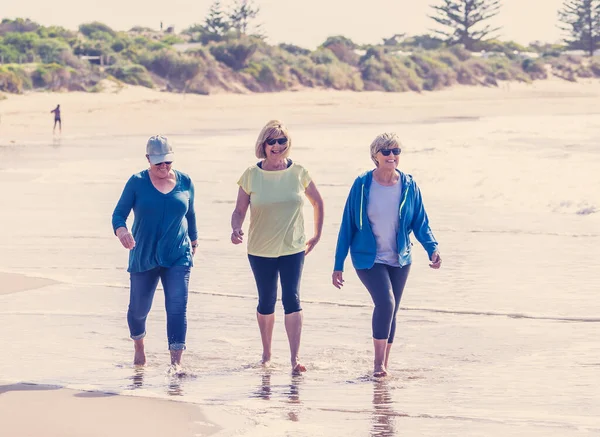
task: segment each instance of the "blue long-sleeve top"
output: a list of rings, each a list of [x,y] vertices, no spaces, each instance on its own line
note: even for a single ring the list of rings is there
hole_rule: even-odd
[[[355,181],[349,193],[345,207],[339,232],[335,255],[334,271],[344,271],[344,263],[349,251],[355,269],[370,269],[374,264],[377,252],[377,244],[367,214],[370,188],[373,177],[373,170],[361,174]],[[438,244],[430,228],[427,214],[424,207],[420,190],[411,175],[406,174],[396,170],[399,174],[402,185],[402,193],[398,212],[399,218],[399,226],[397,236],[398,260],[401,267],[412,263],[410,235],[413,232],[430,257],[437,250]]]
[[[162,193],[155,188],[150,179],[149,171],[145,170],[134,175],[128,180],[112,215],[112,224],[114,233],[119,227],[127,227],[126,222],[132,209],[134,213],[134,220],[132,228],[132,233],[136,243],[135,247],[130,251],[129,258],[128,272],[142,272],[150,270],[156,267],[193,266],[193,260],[191,242],[198,239],[194,206],[194,187],[190,177],[186,174],[175,170],[176,184],[172,191],[166,194]]]

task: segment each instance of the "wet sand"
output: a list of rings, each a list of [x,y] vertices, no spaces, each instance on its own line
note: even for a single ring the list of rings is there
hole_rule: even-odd
[[[26,291],[45,287],[57,283],[56,281],[45,278],[28,276],[20,274],[0,272],[0,295]]]
[[[21,384],[11,385],[0,385],[0,435],[8,437],[130,437],[136,435],[150,437],[169,436],[188,437],[209,436],[214,434],[220,429],[207,421],[197,405],[164,400],[116,395],[105,393],[70,390],[52,386]]]

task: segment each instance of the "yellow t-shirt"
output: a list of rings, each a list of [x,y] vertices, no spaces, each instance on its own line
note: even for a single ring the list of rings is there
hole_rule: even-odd
[[[293,162],[287,169],[275,171],[266,171],[255,165],[248,168],[239,179],[238,184],[250,197],[250,223],[248,235],[248,253],[252,255],[272,258],[299,253],[305,250],[305,239],[303,214],[304,192],[310,183],[311,179],[306,169]]]

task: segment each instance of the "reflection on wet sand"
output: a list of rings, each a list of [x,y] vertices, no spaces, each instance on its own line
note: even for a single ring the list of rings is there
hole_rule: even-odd
[[[394,411],[392,398],[390,392],[389,381],[385,379],[374,381],[373,390],[373,409],[371,422],[372,426],[370,437],[393,437],[396,435],[395,430],[394,416],[398,415]]]
[[[293,374],[290,382],[289,389],[285,393],[288,397],[288,403],[293,405],[288,414],[288,419],[294,422],[298,422],[301,403],[300,396],[300,386],[303,381],[303,376],[300,374]]]
[[[186,379],[194,379],[195,377],[194,373],[188,368],[183,367],[179,365],[170,365],[167,370],[167,376],[169,381],[167,389],[167,394],[171,396],[183,396],[184,392],[183,389],[183,384]]]
[[[272,395],[271,382],[271,371],[267,371],[261,375],[261,383],[257,389],[253,394],[253,397],[257,397],[266,400],[270,400]]]
[[[170,377],[170,378],[167,389],[167,394],[171,396],[182,396],[183,394],[182,382],[181,378],[177,377]]]
[[[303,376],[300,374],[293,374],[291,380],[291,382],[289,386],[289,390],[284,393],[288,396],[289,403],[301,403],[300,399],[299,388],[303,380]]]
[[[303,377],[302,374],[292,374],[290,383],[285,390],[281,394],[287,398],[286,403],[291,407],[287,413],[287,418],[292,421],[297,422],[299,419],[299,413],[301,405],[300,394],[300,386],[303,381]],[[271,371],[266,371],[261,374],[261,384],[252,392],[251,397],[259,398],[265,400],[271,400],[273,396],[277,395],[274,393],[271,381],[272,375]]]
[[[138,389],[143,387],[144,381],[144,376],[145,368],[141,366],[135,366],[133,375],[130,378],[132,382],[130,386],[130,389]]]

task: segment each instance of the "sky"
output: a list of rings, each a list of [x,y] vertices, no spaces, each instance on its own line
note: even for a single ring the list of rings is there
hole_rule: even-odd
[[[275,44],[283,42],[295,44],[313,50],[330,36],[343,35],[360,44],[381,43],[383,38],[399,33],[406,33],[410,35],[425,33],[437,25],[427,15],[432,13],[431,4],[441,4],[440,0],[253,0],[260,8],[259,21],[270,43]],[[13,1],[7,0],[0,9],[0,18],[25,17],[44,25],[58,25],[75,30],[81,22],[100,21],[117,30],[127,30],[136,25],[159,29],[161,20],[165,26],[174,25],[177,33],[192,24],[202,22],[213,0],[87,0],[27,0]],[[500,38],[526,44],[536,40],[555,42],[561,38],[561,32],[558,26],[557,13],[564,0],[501,0],[503,5],[501,11],[492,24],[502,27]],[[222,0],[226,6],[229,0]]]

